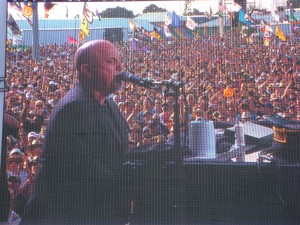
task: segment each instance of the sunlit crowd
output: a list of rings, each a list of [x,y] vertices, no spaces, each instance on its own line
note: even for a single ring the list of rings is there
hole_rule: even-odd
[[[183,84],[179,89],[179,98],[180,124],[183,130],[184,124],[196,120],[209,120],[229,122],[240,120],[256,122],[264,119],[264,115],[272,115],[297,122],[300,118],[300,43],[291,41],[279,43],[274,42],[269,46],[265,46],[258,41],[249,44],[239,38],[228,35],[222,37],[204,37],[200,39],[184,40],[160,40],[149,42],[139,42],[138,48],[132,48],[131,42],[122,42],[114,43],[122,56],[124,69],[140,77],[158,82],[165,81],[169,83],[179,82]],[[32,58],[31,50],[15,49],[6,52],[5,112],[19,120],[18,135],[7,135],[7,169],[9,189],[11,194],[11,208],[20,215],[27,200],[32,193],[37,166],[40,155],[48,120],[52,110],[58,102],[76,83],[77,79],[75,70],[73,66],[73,58],[78,46],[67,44],[61,45],[40,45],[40,60]],[[154,142],[172,143],[174,139],[173,131],[174,117],[174,98],[172,86],[161,86],[157,88],[147,88],[127,83],[124,88],[110,96],[118,106],[129,126],[130,134],[130,147],[137,147]]]

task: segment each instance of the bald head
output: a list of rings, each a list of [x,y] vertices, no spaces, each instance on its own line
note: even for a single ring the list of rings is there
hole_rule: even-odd
[[[76,69],[80,74],[81,70],[81,65],[86,64],[96,65],[95,64],[95,60],[96,62],[97,58],[103,57],[103,56],[108,48],[115,48],[113,44],[111,42],[104,40],[96,40],[85,43],[81,46],[80,46],[75,55],[75,63]]]
[[[115,46],[111,42],[104,40],[97,40],[95,41],[91,41],[84,44],[78,49],[75,55],[75,64],[78,75],[79,81],[90,90],[97,91],[103,95],[107,95],[111,93],[117,89],[120,85],[119,82],[116,86],[115,79],[116,75],[121,72],[122,66],[120,56]]]

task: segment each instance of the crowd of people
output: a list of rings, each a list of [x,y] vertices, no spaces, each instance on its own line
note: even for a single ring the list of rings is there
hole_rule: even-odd
[[[124,70],[143,78],[164,83],[183,82],[179,92],[179,107],[181,128],[187,122],[198,120],[233,121],[240,119],[253,122],[263,119],[263,115],[273,115],[286,119],[295,121],[300,120],[300,43],[284,42],[267,46],[257,42],[249,44],[231,36],[222,37],[204,37],[200,39],[184,40],[159,40],[151,42],[140,42],[140,48],[132,48],[131,42],[122,42],[114,43],[122,57]],[[67,44],[60,46],[53,44],[40,46],[40,60],[33,59],[31,50],[19,49],[6,52],[6,63],[5,112],[19,120],[18,135],[7,135],[7,165],[8,183],[11,196],[11,208],[21,216],[23,208],[32,193],[37,166],[48,120],[53,108],[77,81],[74,66],[74,55],[78,46]],[[174,117],[174,98],[172,86],[162,85],[157,88],[148,88],[125,82],[125,87],[111,96],[126,120],[130,131],[130,147],[136,147],[155,142],[171,143],[174,139],[173,131]]]

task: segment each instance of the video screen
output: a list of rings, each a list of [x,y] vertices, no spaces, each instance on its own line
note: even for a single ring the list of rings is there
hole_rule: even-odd
[[[11,222],[29,224],[133,224],[199,224],[198,210],[187,210],[195,206],[203,211],[202,221],[210,222],[214,220],[211,212],[216,210],[221,212],[218,217],[238,224],[251,218],[244,213],[250,208],[261,223],[265,218],[256,206],[267,209],[269,202],[255,202],[252,197],[267,199],[275,197],[278,203],[269,214],[276,214],[285,222],[287,210],[292,216],[297,206],[293,201],[291,195],[298,197],[294,190],[299,190],[299,181],[288,175],[283,179],[292,180],[292,189],[286,189],[280,186],[268,193],[271,186],[265,179],[281,182],[282,175],[270,165],[297,166],[300,161],[299,145],[300,129],[300,14],[297,1],[209,1],[203,0],[149,1],[23,1],[6,1],[6,21],[3,117],[1,171],[6,171],[7,182],[4,186],[8,192],[4,218],[10,218]],[[233,220],[228,213],[231,205],[240,209],[239,216]],[[234,191],[238,193],[247,192],[246,196],[233,198]],[[288,202],[288,208],[277,214],[283,208],[282,202]],[[225,191],[221,195],[217,188],[225,185]],[[244,200],[249,203],[248,209],[240,205]],[[261,175],[259,165],[268,168]],[[286,169],[286,175],[293,172]],[[282,196],[276,195],[278,189]]]

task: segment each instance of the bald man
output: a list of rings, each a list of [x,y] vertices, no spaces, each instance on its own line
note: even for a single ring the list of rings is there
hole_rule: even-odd
[[[128,215],[130,203],[127,178],[124,174],[122,167],[128,146],[128,133],[127,126],[118,108],[107,96],[121,88],[121,83],[116,77],[122,70],[121,60],[118,52],[112,43],[102,40],[87,42],[79,48],[75,55],[75,62],[79,83],[65,95],[63,99],[57,104],[48,123],[41,161],[35,184],[35,190],[26,210],[26,216],[23,220],[24,224],[111,224],[128,224]]]

